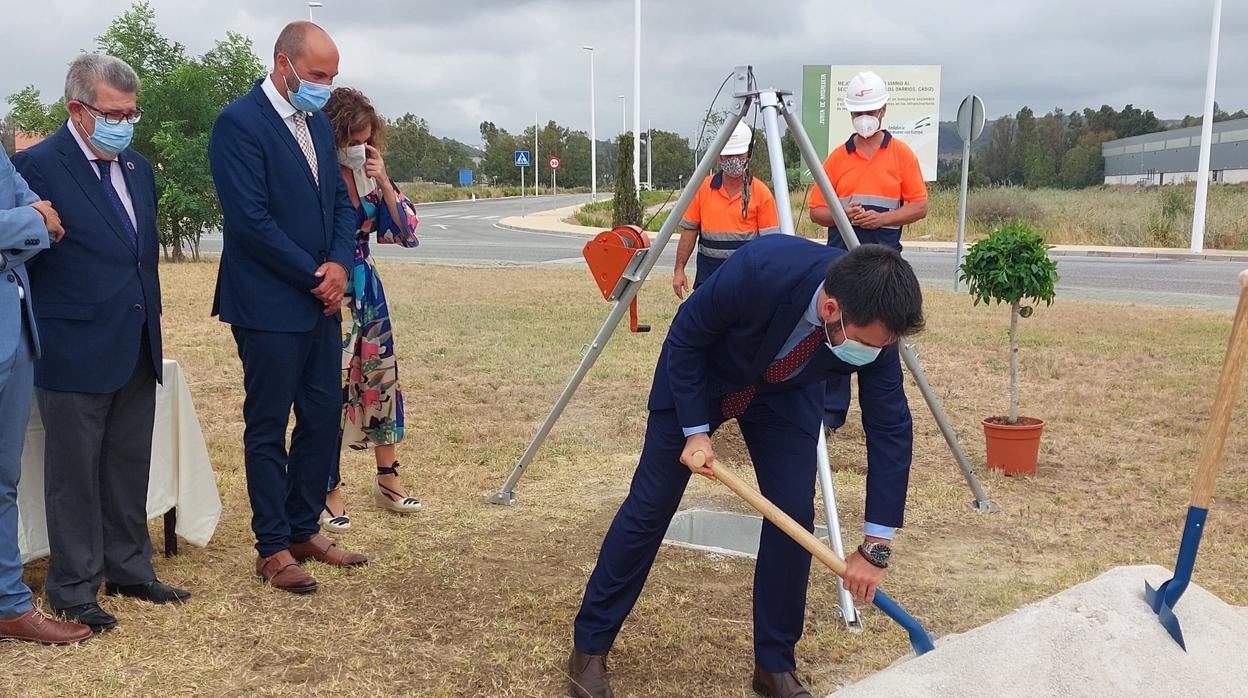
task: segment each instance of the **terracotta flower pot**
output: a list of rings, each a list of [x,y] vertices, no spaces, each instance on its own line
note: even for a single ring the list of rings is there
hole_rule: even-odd
[[[1002,471],[1006,475],[1035,475],[1041,436],[1045,421],[1028,417],[1020,417],[1015,425],[1008,424],[1004,417],[989,417],[982,422],[985,433],[987,446],[987,463],[989,468]]]

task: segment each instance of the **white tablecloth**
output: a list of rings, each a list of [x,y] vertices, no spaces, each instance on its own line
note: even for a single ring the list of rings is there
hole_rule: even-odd
[[[203,547],[208,544],[220,519],[222,508],[208,452],[188,387],[178,362],[166,359],[163,363],[163,384],[157,385],[150,479],[147,500],[148,519],[159,517],[177,506],[176,534],[191,543]],[[48,555],[49,549],[44,502],[44,448],[45,432],[36,405],[32,405],[31,417],[26,436],[18,495],[19,517],[18,539],[23,562]]]

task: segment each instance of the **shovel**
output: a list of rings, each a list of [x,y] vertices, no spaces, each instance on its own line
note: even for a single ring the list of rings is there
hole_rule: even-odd
[[[1158,615],[1159,621],[1177,643],[1186,650],[1182,630],[1173,610],[1189,584],[1205,523],[1240,377],[1248,350],[1248,269],[1238,275],[1241,291],[1214,403],[1212,414],[1201,448],[1189,506],[1173,577],[1155,589],[1146,582],[1145,597],[1151,607]]]
[[[748,485],[729,470],[716,463],[711,464],[716,478],[748,503],[756,510],[839,576],[843,578],[847,569],[846,563],[825,544],[757,491]],[[907,631],[912,648],[918,656],[934,649],[933,640],[916,619],[911,616],[881,590],[876,588],[873,604]],[[705,466],[705,454],[700,451],[693,455],[695,467]]]

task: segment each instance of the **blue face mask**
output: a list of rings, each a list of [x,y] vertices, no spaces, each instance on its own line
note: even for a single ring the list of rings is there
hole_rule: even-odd
[[[332,87],[315,83],[302,79],[295,70],[288,57],[288,62],[292,71],[300,83],[298,90],[291,90],[287,83],[288,97],[291,105],[299,110],[309,112],[316,112],[321,110],[328,100],[332,91]]]
[[[845,327],[842,314],[840,321],[842,332],[845,336],[845,340],[839,345],[833,345],[825,323],[824,327],[828,346],[837,358],[846,363],[855,366],[864,366],[874,361],[881,352],[881,348],[869,346],[848,337],[845,331]]]
[[[124,121],[119,124],[110,124],[100,117],[93,115],[95,122],[95,127],[88,141],[99,151],[106,154],[116,156],[129,146],[132,140],[134,128],[133,124]]]

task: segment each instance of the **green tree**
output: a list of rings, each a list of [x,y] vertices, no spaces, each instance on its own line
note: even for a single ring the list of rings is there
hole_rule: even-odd
[[[491,181],[501,184],[519,185],[521,176],[520,168],[514,166],[514,150],[531,150],[531,148],[518,147],[519,143],[516,138],[490,121],[485,121],[479,126],[482,140],[485,146],[485,154],[481,167],[483,172]],[[532,174],[531,166],[527,173]]]
[[[44,105],[41,100],[41,94],[35,87],[29,85],[18,92],[8,96],[7,101],[11,108],[8,119],[13,129],[46,136],[59,128],[69,118],[62,98],[51,105]]]
[[[691,170],[692,154],[687,139],[674,132],[655,130],[653,134],[653,177],[656,188],[675,188],[686,179]]]
[[[633,143],[631,133],[624,133],[619,138],[617,148],[618,155],[616,172],[615,191],[613,199],[613,226],[628,225],[642,226],[642,211],[632,176],[632,161]]]
[[[989,182],[998,185],[1019,183],[1013,179],[1018,168],[1019,170],[1016,125],[1012,117],[1006,116],[998,120],[992,130],[991,136],[980,157],[972,161],[975,168],[982,173]]]

